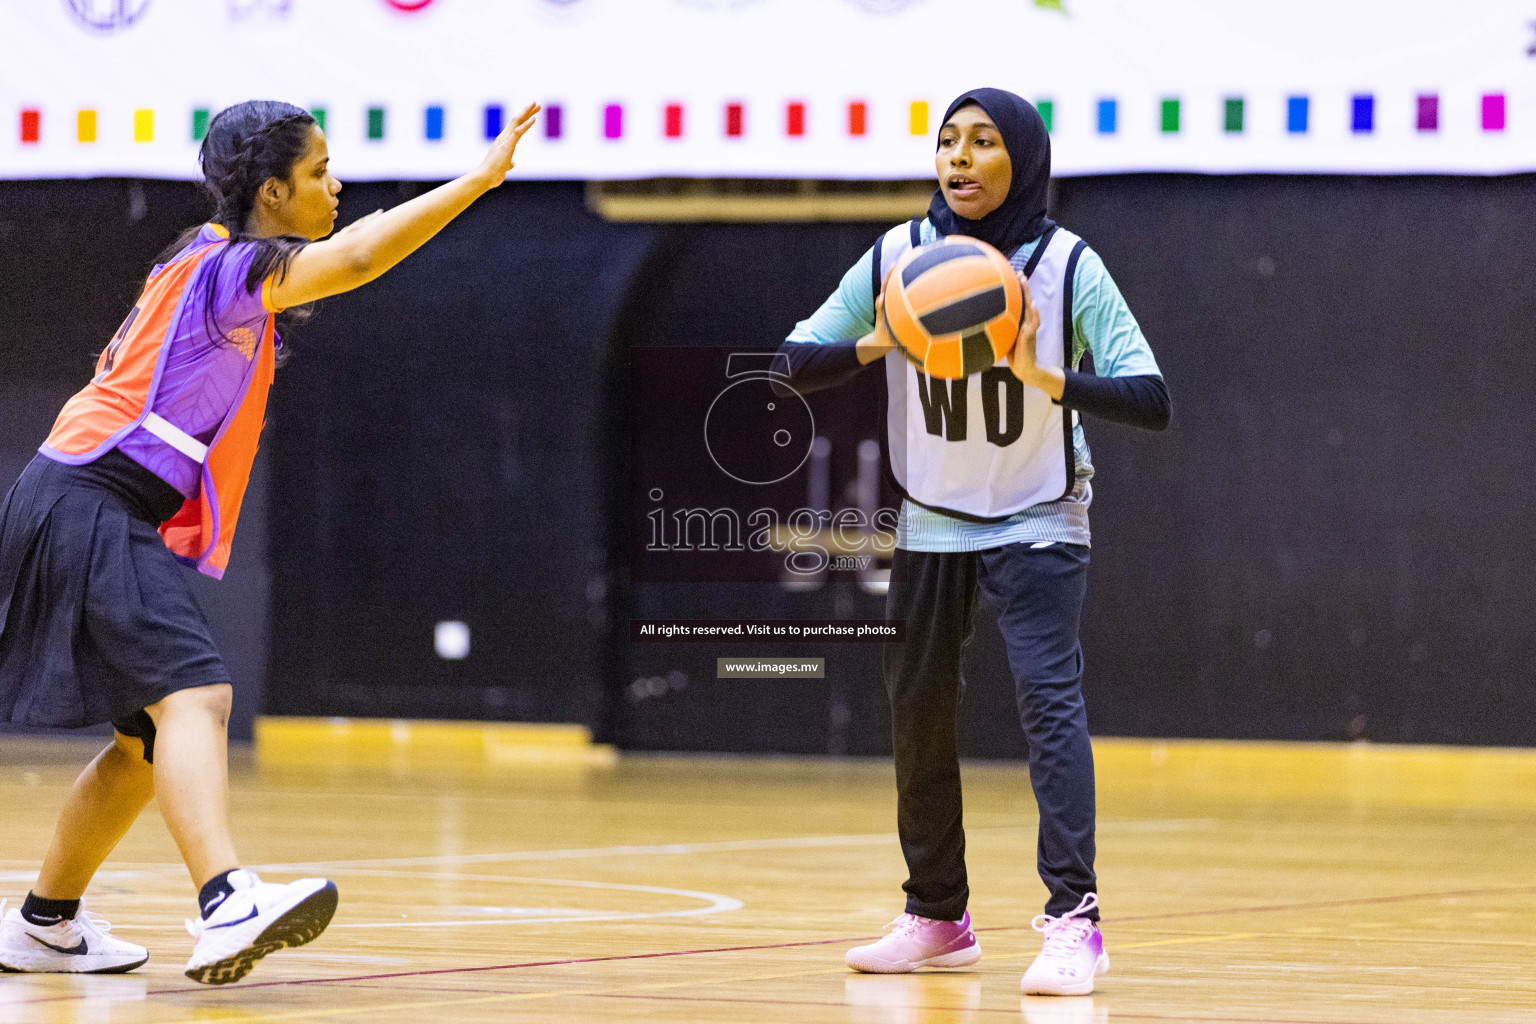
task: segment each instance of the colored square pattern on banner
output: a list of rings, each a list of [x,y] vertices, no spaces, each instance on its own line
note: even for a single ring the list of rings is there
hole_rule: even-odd
[[[803,137],[806,130],[806,103],[798,101],[786,104],[786,134],[791,137]]]
[[[1482,120],[1482,127],[1484,131],[1503,131],[1505,127],[1505,96],[1501,94],[1483,95],[1481,108]]]
[[[1101,134],[1113,134],[1117,127],[1117,101],[1111,98],[1098,100],[1097,109],[1097,131]]]
[[[1165,96],[1130,107],[1139,119],[1149,110],[1158,134],[1183,140],[1188,102],[1182,97]],[[1474,108],[1476,123],[1483,133],[1505,133],[1510,125],[1506,92],[1481,93]],[[1376,135],[1376,93],[1357,93],[1347,96],[1349,132],[1359,136]],[[1438,93],[1429,92],[1413,95],[1413,129],[1422,135],[1441,132],[1444,109]],[[1120,139],[1122,97],[1110,95],[1092,100],[1093,130],[1098,135]],[[906,101],[904,126],[890,125],[882,130],[922,138],[934,131],[929,100]],[[1310,133],[1312,97],[1304,93],[1283,97],[1284,132],[1300,136]],[[802,139],[808,134],[812,103],[806,99],[784,100],[781,139]],[[1240,136],[1248,131],[1248,106],[1243,95],[1230,95],[1218,100],[1222,133]],[[845,100],[843,130],[849,138],[868,138],[875,133],[868,99]],[[421,107],[422,141],[434,144],[448,140],[449,105],[432,102]],[[747,139],[749,103],[729,100],[720,108],[719,138]],[[663,104],[656,136],[670,140],[685,140],[687,102],[674,99]],[[37,105],[17,108],[18,140],[29,147],[42,144],[46,111]],[[601,137],[612,142],[626,139],[625,104],[614,100],[599,107]],[[129,139],[138,144],[155,143],[156,109],[141,107],[131,111]],[[100,114],[94,107],[75,109],[75,141],[94,144],[101,137]],[[494,139],[506,125],[506,107],[492,102],[476,111],[486,140]],[[385,140],[388,109],[384,104],[365,107],[365,139],[376,142]],[[549,102],[540,115],[545,139],[558,140],[564,136],[564,105]],[[204,105],[187,108],[191,142],[200,143],[207,135],[215,110]],[[1055,132],[1056,100],[1039,97],[1034,103],[1048,132]],[[322,131],[327,127],[327,107],[317,106],[310,109]]]
[[[847,113],[848,135],[861,137],[866,135],[868,130],[867,117],[868,110],[866,102],[855,101],[848,104]]]
[[[1230,97],[1225,99],[1223,110],[1223,130],[1230,135],[1244,132],[1244,125],[1245,103],[1243,97]]]
[[[925,136],[929,130],[929,107],[927,101],[914,101],[909,107],[909,133],[914,136]]]
[[[1177,133],[1180,129],[1180,119],[1181,109],[1180,100],[1176,98],[1168,98],[1161,101],[1160,130],[1164,133]]]
[[[1286,112],[1286,131],[1293,134],[1303,134],[1307,132],[1309,127],[1309,97],[1302,95],[1295,95],[1287,98]]]
[[[1439,99],[1437,95],[1430,94],[1418,96],[1416,102],[1416,130],[1422,132],[1436,132],[1439,127]]]
[[[1374,96],[1367,94],[1352,96],[1351,107],[1351,131],[1358,134],[1371,133],[1374,129]]]

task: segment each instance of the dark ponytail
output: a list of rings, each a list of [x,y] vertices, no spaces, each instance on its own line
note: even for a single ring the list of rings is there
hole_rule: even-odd
[[[269,177],[291,183],[293,168],[308,150],[315,118],[302,108],[279,101],[252,100],[228,107],[212,119],[198,155],[204,176],[204,187],[214,206],[212,221],[228,230],[230,242],[254,242],[255,252],[243,286],[252,295],[268,277],[283,281],[294,257],[310,240],[295,236],[253,237],[244,230],[260,188]],[[226,344],[229,339],[223,327],[216,322],[215,298],[223,263],[223,253],[204,275],[209,335]],[[312,309],[304,305],[284,311],[278,324],[285,329],[310,317]],[[188,228],[160,259],[163,264],[183,250],[202,228]],[[279,348],[279,362],[285,360],[287,345]]]

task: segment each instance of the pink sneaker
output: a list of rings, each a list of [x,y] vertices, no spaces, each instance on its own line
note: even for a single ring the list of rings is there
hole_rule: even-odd
[[[941,921],[904,913],[888,925],[889,933],[877,942],[849,950],[846,956],[847,966],[860,972],[890,974],[910,972],[923,967],[954,968],[975,964],[981,957],[980,947],[971,929],[969,915],[967,911],[960,921]]]
[[[1096,977],[1109,969],[1109,959],[1104,949],[1102,936],[1094,923],[1081,915],[1097,906],[1097,894],[1088,893],[1077,907],[1058,918],[1042,914],[1033,919],[1031,926],[1044,934],[1043,949],[1021,979],[1021,989],[1024,995],[1087,995],[1093,992]]]

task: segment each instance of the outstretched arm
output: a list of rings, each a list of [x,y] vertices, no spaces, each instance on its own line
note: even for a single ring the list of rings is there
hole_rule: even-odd
[[[271,282],[270,299],[274,305],[284,309],[350,290],[377,278],[431,238],[483,194],[499,185],[512,167],[515,146],[532,125],[540,106],[531,103],[497,138],[480,166],[471,172],[389,210],[365,218],[328,239],[307,245],[296,255],[284,278]]]

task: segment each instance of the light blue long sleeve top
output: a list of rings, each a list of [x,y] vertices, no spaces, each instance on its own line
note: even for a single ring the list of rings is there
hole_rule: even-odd
[[[1032,506],[999,523],[971,523],[904,501],[898,519],[896,546],[907,550],[929,552],[960,552],[984,550],[1018,542],[1091,545],[1088,511],[1092,498],[1093,465],[1080,417],[1075,419],[1074,440],[1077,473],[1073,491],[1065,498]],[[1100,257],[1088,246],[1079,257],[1073,280],[1073,351],[1069,366],[1076,367],[1085,353],[1091,354],[1095,372],[1100,377],[1162,375],[1155,358],[1137,322]],[[787,341],[827,344],[862,337],[874,328],[873,247],[846,272],[839,285],[816,312],[796,325]],[[937,240],[937,230],[926,219],[922,222],[920,239],[923,244]],[[1036,239],[1019,250],[1027,259],[1040,241]]]

